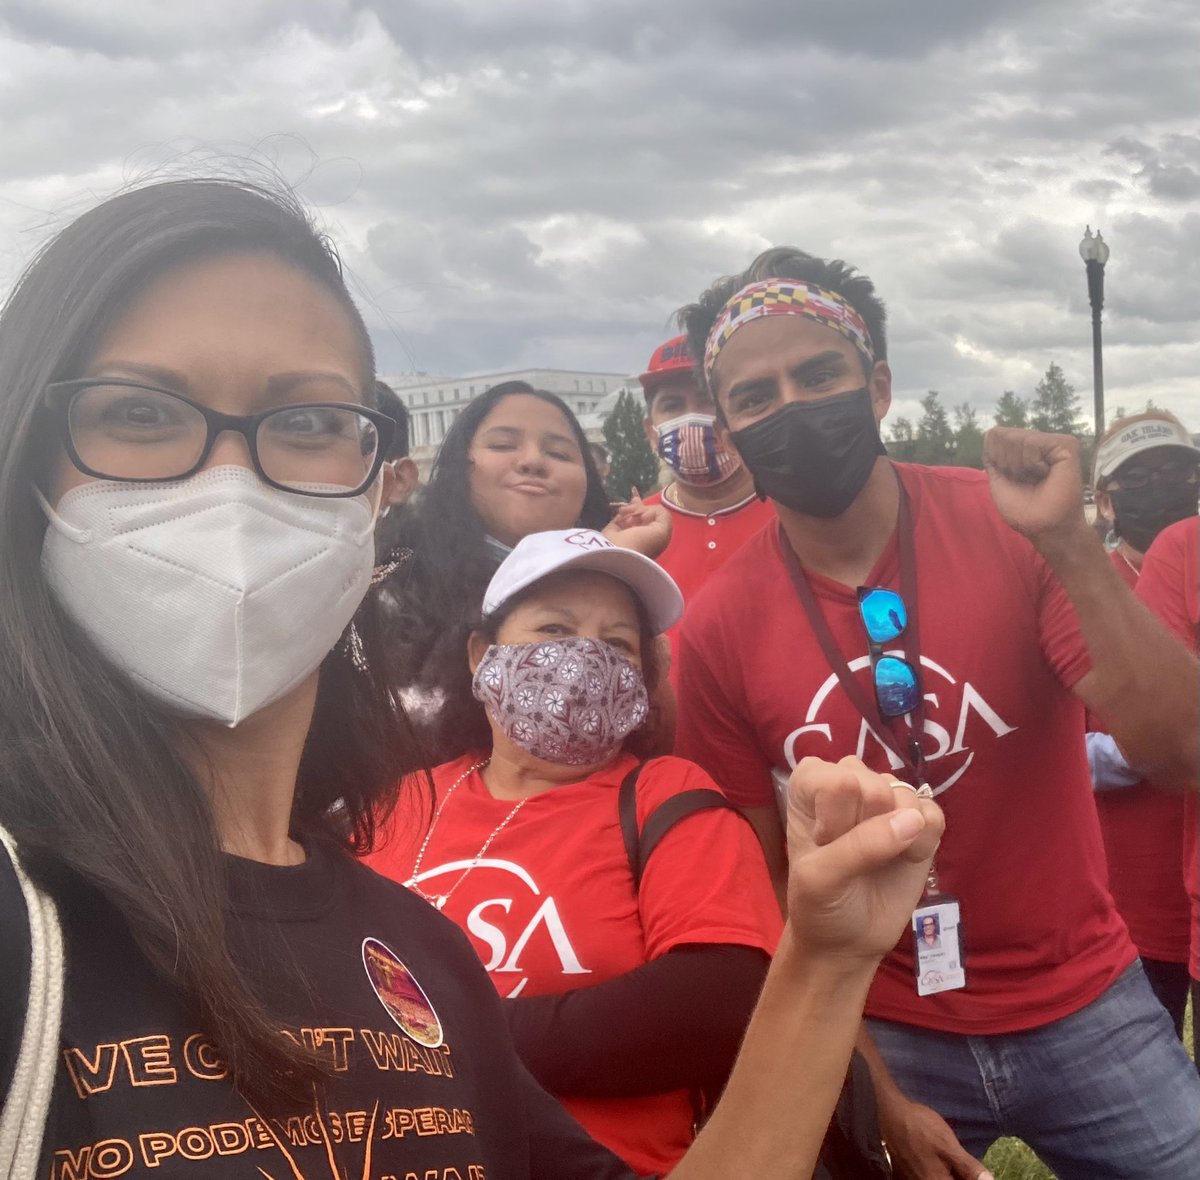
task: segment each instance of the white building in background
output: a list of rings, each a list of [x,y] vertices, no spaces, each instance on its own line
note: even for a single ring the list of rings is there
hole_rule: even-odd
[[[436,377],[425,374],[383,377],[408,408],[410,416],[410,453],[417,463],[423,478],[427,477],[434,456],[450,426],[469,402],[492,386],[507,381],[523,381],[534,387],[554,393],[563,399],[579,419],[589,440],[602,441],[602,419],[613,407],[622,388],[631,387],[641,394],[636,379],[624,373],[546,369],[541,368],[458,377]]]

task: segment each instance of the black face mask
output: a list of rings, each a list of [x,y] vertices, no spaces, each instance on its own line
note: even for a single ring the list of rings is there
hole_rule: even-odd
[[[1196,514],[1200,505],[1200,485],[1152,482],[1142,488],[1122,490],[1113,489],[1109,493],[1115,512],[1115,532],[1133,548],[1144,553],[1160,532],[1169,525]]]
[[[731,437],[748,470],[752,473],[758,493],[804,515],[826,518],[838,517],[850,506],[868,481],[877,457],[886,453],[875,419],[869,389],[864,388],[810,402],[791,402],[771,415],[739,431],[731,432]]]

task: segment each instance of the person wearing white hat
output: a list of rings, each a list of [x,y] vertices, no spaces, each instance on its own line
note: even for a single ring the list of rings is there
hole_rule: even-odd
[[[506,1005],[519,1051],[536,1076],[592,1134],[643,1173],[667,1173],[687,1150],[695,1117],[690,1091],[719,1088],[732,1062],[780,932],[766,866],[750,826],[725,805],[713,782],[698,767],[674,757],[644,758],[638,741],[657,674],[654,638],[676,622],[684,605],[676,584],[654,561],[587,528],[533,534],[518,543],[490,581],[468,650],[483,739],[464,756],[434,769],[435,816],[419,848],[390,842],[368,862],[416,891],[466,929]],[[672,827],[649,855],[657,808],[699,791],[706,807]],[[621,825],[633,816],[634,855]]]
[[[1200,453],[1183,424],[1169,411],[1157,409],[1115,420],[1102,436],[1097,447],[1093,483],[1098,514],[1109,522],[1117,538],[1116,554],[1136,573],[1151,542],[1166,526],[1196,514],[1200,505]]]
[[[1153,990],[1173,1020],[1177,1033],[1182,1031],[1189,986],[1187,962],[1191,921],[1185,882],[1180,871],[1185,821],[1185,795],[1156,789],[1128,765],[1111,735],[1096,717],[1088,715],[1087,747],[1109,872],[1109,887],[1141,958]],[[1131,588],[1137,587],[1145,554],[1156,537],[1171,524],[1196,515],[1200,504],[1200,454],[1182,423],[1169,411],[1157,409],[1115,420],[1102,435],[1097,448],[1093,484],[1098,515],[1108,521],[1117,541],[1108,554],[1119,576]]]

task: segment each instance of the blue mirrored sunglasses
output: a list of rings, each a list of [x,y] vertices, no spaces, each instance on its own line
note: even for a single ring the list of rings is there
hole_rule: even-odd
[[[859,587],[857,593],[859,612],[867,633],[876,698],[881,714],[888,718],[902,716],[914,711],[920,699],[920,690],[916,670],[906,659],[884,654],[883,645],[897,639],[908,626],[907,609],[899,594],[889,589],[878,587]]]

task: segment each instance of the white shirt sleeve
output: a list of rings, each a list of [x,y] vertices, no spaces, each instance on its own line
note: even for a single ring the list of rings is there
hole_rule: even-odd
[[[1141,775],[1128,766],[1123,755],[1112,736],[1106,733],[1088,732],[1086,736],[1087,754],[1094,790],[1098,792],[1134,786],[1141,780]]]

